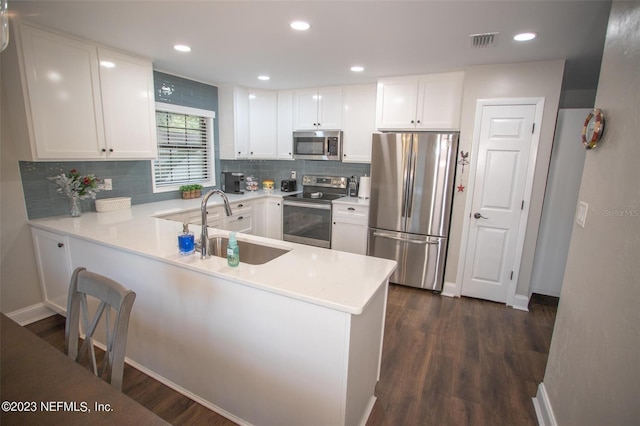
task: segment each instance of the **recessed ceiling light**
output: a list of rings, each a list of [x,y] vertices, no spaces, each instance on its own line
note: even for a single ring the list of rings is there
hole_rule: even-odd
[[[310,24],[308,22],[302,21],[294,21],[290,23],[290,27],[295,30],[302,31],[308,30],[310,28]]]
[[[528,41],[533,39],[536,38],[536,33],[527,32],[525,33],[521,33],[514,36],[514,40],[519,41]]]
[[[352,66],[350,69],[351,71],[356,72],[360,72],[364,71],[364,67],[360,66]]]
[[[190,52],[191,50],[191,48],[189,46],[185,45],[174,45],[174,49],[181,52]]]
[[[258,79],[263,81],[267,81],[270,80],[270,77],[266,75],[262,75],[258,76]]]

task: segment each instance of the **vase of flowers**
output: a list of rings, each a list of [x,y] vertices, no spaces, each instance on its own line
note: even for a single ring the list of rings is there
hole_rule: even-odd
[[[70,202],[70,213],[72,217],[77,217],[81,216],[81,211],[80,200],[88,198],[95,199],[97,193],[101,188],[99,185],[100,180],[93,174],[81,175],[77,170],[73,169],[68,173],[46,178],[53,181],[58,185],[57,192],[66,196]]]

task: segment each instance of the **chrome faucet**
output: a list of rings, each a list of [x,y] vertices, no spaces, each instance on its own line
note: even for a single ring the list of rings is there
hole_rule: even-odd
[[[225,193],[219,189],[215,189],[208,192],[203,198],[201,205],[201,221],[202,227],[200,243],[201,247],[201,259],[206,259],[208,256],[208,249],[207,245],[208,239],[207,208],[207,204],[210,197],[214,194],[218,194],[222,197],[224,204],[227,217],[232,215],[232,211],[230,206],[229,201]]]

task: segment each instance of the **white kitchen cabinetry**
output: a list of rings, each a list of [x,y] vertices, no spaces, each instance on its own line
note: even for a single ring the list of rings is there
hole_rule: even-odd
[[[376,92],[376,84],[362,85],[345,86],[344,91],[343,141],[343,162],[371,163],[371,151],[372,135],[375,130]]]
[[[345,251],[358,254],[366,255],[367,248],[368,220],[369,206],[355,202],[351,203],[334,202],[332,210],[332,237],[331,248],[335,250]]]
[[[277,149],[278,145],[277,136],[278,95],[276,91],[260,90],[251,89],[249,92],[249,158],[254,159],[274,159],[278,157]]]
[[[141,159],[157,157],[157,132],[156,128],[153,75],[152,66],[150,62],[119,53],[115,51],[103,48],[98,48],[98,56],[100,63],[100,78],[105,132],[107,159]]]
[[[282,240],[282,197],[268,197],[266,200],[265,223],[265,231],[264,236],[270,238]]]
[[[277,93],[278,100],[277,115],[277,159],[293,159],[293,139],[292,135],[293,131],[293,102],[294,92],[291,90],[282,90]]]
[[[312,89],[298,90],[294,91],[294,104],[293,108],[294,126],[294,130],[320,130],[324,129],[341,130],[342,125],[343,87],[325,87]]]
[[[21,24],[19,33],[20,61],[31,143],[30,160],[117,159],[154,159],[157,155],[152,67],[151,62],[126,55],[79,40],[42,30],[26,24]]]
[[[249,157],[249,91],[245,88],[235,86],[220,86],[218,89],[219,111],[219,129],[220,159],[240,159]]]
[[[254,221],[255,221],[253,203],[251,202],[243,201],[241,202],[231,203],[232,215],[230,216],[224,216],[224,220],[223,229],[230,231],[249,234],[253,234],[255,230]]]
[[[380,130],[459,130],[464,76],[464,72],[445,73],[380,79],[377,86],[376,127]]]
[[[60,314],[66,315],[68,292],[72,270],[69,247],[69,239],[64,236],[34,228],[32,228],[32,234],[40,283],[43,297],[43,303],[48,307]]]

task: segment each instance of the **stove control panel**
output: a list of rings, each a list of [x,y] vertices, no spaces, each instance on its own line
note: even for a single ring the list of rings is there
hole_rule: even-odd
[[[316,186],[339,188],[343,189],[347,188],[348,182],[348,177],[324,176],[304,175],[302,181],[303,185]]]

